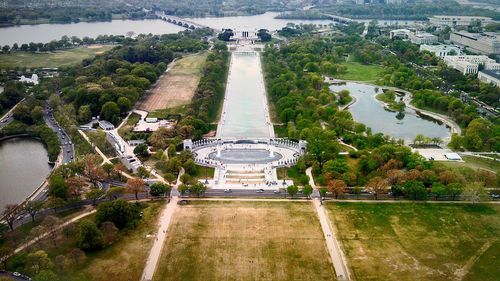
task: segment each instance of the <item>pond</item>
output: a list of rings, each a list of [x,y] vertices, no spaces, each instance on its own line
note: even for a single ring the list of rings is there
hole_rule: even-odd
[[[46,149],[40,140],[28,138],[15,138],[1,141],[0,142],[0,208],[3,209],[6,204],[19,203],[32,194],[35,189],[43,182],[50,171],[51,167],[48,163],[48,157]]]
[[[176,33],[186,29],[160,20],[114,20],[107,22],[84,22],[68,24],[51,24],[25,25],[0,28],[0,45],[12,45],[16,43],[20,44],[33,42],[38,43],[46,43],[55,40],[59,40],[63,35],[72,36],[76,36],[80,38],[86,37],[94,38],[100,35],[126,35],[129,31],[133,32],[137,35],[142,33],[149,34],[159,34]]]
[[[427,137],[433,138],[438,137],[445,140],[451,136],[450,130],[442,123],[429,118],[423,119],[413,110],[407,107],[402,117],[397,113],[386,110],[383,104],[374,97],[383,91],[375,86],[349,82],[343,85],[334,85],[330,86],[330,90],[334,91],[349,90],[351,96],[357,100],[354,104],[349,107],[349,110],[356,121],[362,123],[371,128],[373,133],[383,133],[397,139],[404,139],[406,144],[412,143],[417,134],[422,134]]]

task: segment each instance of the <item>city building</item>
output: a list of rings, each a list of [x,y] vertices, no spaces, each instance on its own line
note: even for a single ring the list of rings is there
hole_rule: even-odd
[[[115,128],[115,126],[111,123],[105,120],[100,120],[99,122],[98,120],[99,126],[100,127],[102,127],[100,128],[106,131],[114,130]]]
[[[409,35],[411,32],[410,30],[406,29],[398,29],[394,30],[391,30],[389,35],[390,37],[390,39],[408,39]]]
[[[478,21],[481,22],[481,25],[485,25],[492,22],[492,18],[479,16],[449,16],[440,15],[436,16],[428,17],[431,24],[439,26],[443,26],[446,25],[451,27],[456,26],[468,26]]]
[[[463,55],[459,56],[448,56],[444,57],[444,61],[448,66],[453,68],[459,71],[464,74],[477,74],[479,70],[479,66],[482,65],[485,70],[493,70],[495,71],[500,70],[500,64],[484,55]]]
[[[485,33],[472,33],[462,31],[458,32],[452,32],[450,35],[450,41],[455,44],[462,46],[467,47],[467,49],[473,52],[487,55],[494,54],[500,54],[500,34],[491,32]]]
[[[436,56],[442,58],[443,58],[450,55],[460,55],[461,51],[459,47],[454,46],[450,45],[442,45],[444,44],[436,45],[429,45],[424,44],[420,45],[420,51],[427,51],[432,53]]]
[[[478,72],[478,78],[481,82],[490,84],[494,84],[495,86],[500,87],[500,70],[483,70]]]
[[[23,83],[33,84],[34,85],[38,85],[39,83],[39,79],[37,74],[34,74],[30,77],[32,78],[28,78],[23,75],[21,76],[19,81]]]
[[[409,35],[408,36],[411,42],[418,45],[425,44],[429,44],[427,45],[433,44],[438,42],[438,37],[432,34],[424,32],[418,32],[418,31],[414,33],[409,33]]]

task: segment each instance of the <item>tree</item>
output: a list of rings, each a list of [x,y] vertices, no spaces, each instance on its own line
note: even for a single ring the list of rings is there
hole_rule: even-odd
[[[196,182],[196,183],[190,186],[190,191],[195,194],[199,197],[203,195],[206,191],[207,188],[206,185],[200,182]]]
[[[321,197],[323,198],[325,197],[328,190],[326,189],[328,188],[321,187],[323,188],[319,188],[319,192]]]
[[[136,226],[140,218],[140,209],[138,205],[130,203],[122,199],[103,203],[98,206],[96,216],[96,220],[99,225],[107,221],[113,222],[116,227],[120,229],[128,228],[132,228]]]
[[[134,154],[141,157],[145,157],[149,156],[148,147],[148,145],[146,144],[140,144],[136,146],[133,151]]]
[[[42,201],[38,201],[28,200],[24,206],[24,211],[30,215],[32,220],[32,222],[34,222],[36,214],[43,208],[43,203]]]
[[[35,277],[34,275],[33,281],[50,281],[57,280],[57,276],[53,271],[49,270],[41,270]]]
[[[101,248],[103,244],[103,237],[101,231],[97,227],[95,223],[89,220],[85,219],[80,222],[79,229],[78,241],[77,243],[80,248],[84,250],[95,250]]]
[[[125,113],[129,111],[131,109],[132,105],[129,99],[125,97],[121,97],[117,99],[117,104],[119,108],[121,113]]]
[[[26,270],[29,274],[34,275],[38,275],[41,271],[50,269],[54,266],[50,259],[48,255],[45,251],[41,250],[38,251],[33,253],[28,254],[26,258]]]
[[[458,183],[451,183],[446,185],[445,189],[448,196],[451,196],[453,201],[457,198],[456,197],[462,193],[463,188],[462,184]]]
[[[150,195],[156,197],[166,194],[169,194],[170,192],[171,187],[169,185],[161,183],[153,183],[150,187]]]
[[[116,227],[113,222],[112,222],[107,221],[102,223],[100,229],[103,235],[103,241],[104,245],[109,245],[111,244],[117,239],[119,230]]]
[[[396,199],[404,194],[403,193],[404,190],[402,186],[398,184],[395,184],[391,186],[391,195],[392,195],[394,199]]]
[[[8,225],[11,231],[14,229],[13,226],[14,223],[17,218],[21,213],[21,208],[16,204],[7,204],[4,209],[3,214],[4,218]]]
[[[47,215],[44,219],[41,224],[44,228],[49,230],[48,235],[48,236],[52,241],[54,246],[56,246],[56,242],[60,232],[59,226],[61,225],[61,221],[62,220],[57,217],[51,215]]]
[[[305,186],[304,184],[303,193],[307,198],[310,198],[311,193],[312,195],[313,189],[309,184],[306,184]]]
[[[475,203],[486,200],[488,196],[488,193],[484,186],[484,183],[480,182],[470,182],[465,185],[461,194],[462,198],[465,200],[470,201],[473,203]]]
[[[126,190],[126,188],[120,187],[110,187],[106,194],[109,199],[109,200],[113,200],[118,198],[121,195],[125,194]]]
[[[446,189],[445,185],[444,185],[440,183],[436,183],[432,185],[431,192],[435,199],[435,200],[439,200],[438,199],[446,194]]]
[[[368,191],[372,193],[374,196],[377,201],[379,195],[385,193],[387,189],[388,185],[388,184],[387,180],[379,176],[377,176],[370,179],[366,186]]]
[[[145,181],[140,178],[136,177],[135,177],[127,180],[127,182],[126,187],[128,192],[136,194],[135,195],[136,200],[138,200],[138,194],[145,191],[145,187],[146,185]]]
[[[294,185],[291,185],[287,187],[287,191],[290,196],[293,197],[298,193],[298,187]]]
[[[80,196],[86,183],[85,179],[82,177],[78,176],[75,176],[68,178],[65,180],[67,187],[68,185],[68,190],[70,194],[73,198],[80,198]]]
[[[336,179],[328,181],[327,188],[330,193],[336,198],[334,199],[338,199],[338,196],[342,196],[347,186],[343,180],[334,180]]]
[[[92,200],[92,204],[95,205],[97,200],[105,195],[105,193],[102,189],[96,188],[94,188],[92,189],[85,194],[87,195],[85,195],[87,199],[91,199]]]
[[[106,174],[100,164],[102,160],[101,160],[100,156],[99,156],[95,154],[88,154],[83,157],[82,161],[84,169],[83,168],[83,173],[85,177],[87,177],[94,187],[96,187],[98,181],[102,181],[106,178]]]
[[[179,191],[181,195],[185,195],[185,193],[189,190],[189,186],[188,186],[185,184],[180,184],[178,187],[178,191]]]
[[[102,107],[100,115],[102,119],[106,120],[114,124],[116,124],[118,121],[120,113],[120,109],[118,105],[114,102],[110,101],[105,103]]]
[[[55,197],[62,199],[66,199],[68,198],[68,194],[69,192],[68,187],[62,175],[58,174],[54,174],[49,180],[49,194]]]
[[[54,213],[57,212],[57,209],[66,205],[66,201],[64,199],[56,197],[49,197],[49,199],[45,202],[45,206],[54,210]]]
[[[108,178],[112,177],[111,176],[112,171],[113,172],[114,165],[111,163],[104,163],[102,166],[102,168],[105,172],[106,173]]]
[[[83,263],[86,258],[85,252],[78,248],[74,248],[67,254],[68,258],[72,263],[73,265],[77,266]]]
[[[428,198],[428,194],[427,190],[424,185],[421,181],[413,180],[409,180],[411,181],[406,182],[404,186],[404,190],[405,190],[409,199],[416,200],[427,200]]]

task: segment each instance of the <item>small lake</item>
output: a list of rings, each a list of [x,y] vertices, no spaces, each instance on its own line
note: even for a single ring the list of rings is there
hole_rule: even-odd
[[[271,31],[278,30],[284,27],[289,23],[300,24],[316,24],[327,25],[334,22],[331,20],[304,20],[282,19],[278,19],[274,18],[280,13],[272,12],[268,12],[259,15],[247,16],[219,17],[193,18],[186,18],[186,19],[221,31],[223,28],[240,29],[251,29],[249,30],[265,28]]]
[[[403,119],[397,119],[397,113],[385,110],[383,104],[376,100],[375,96],[383,91],[375,86],[349,82],[344,85],[334,85],[330,86],[330,90],[337,92],[343,90],[349,90],[351,96],[357,99],[355,103],[349,107],[349,110],[356,121],[362,123],[371,128],[373,133],[383,133],[397,139],[404,139],[406,144],[412,143],[414,138],[418,133],[431,138],[436,137],[443,139],[451,137],[450,131],[445,125],[429,119],[423,119],[418,116],[414,110],[407,107]]]
[[[136,34],[159,34],[176,33],[185,29],[176,25],[159,20],[115,20],[107,22],[84,22],[68,24],[52,24],[24,25],[0,28],[0,45],[12,45],[16,43],[20,44],[33,42],[38,43],[46,43],[55,40],[59,40],[63,35],[72,36],[76,36],[80,38],[86,37],[94,38],[100,35],[126,35],[130,30]]]
[[[6,204],[16,203],[20,203],[34,191],[45,179],[51,169],[48,163],[48,156],[45,148],[41,141],[35,139],[25,138],[15,138],[1,141],[0,142],[0,207],[2,211]]]

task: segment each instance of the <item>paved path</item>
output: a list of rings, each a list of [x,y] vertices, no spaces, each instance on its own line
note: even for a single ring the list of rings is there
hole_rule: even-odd
[[[347,260],[344,255],[336,236],[335,229],[332,225],[327,213],[327,212],[323,206],[318,190],[317,186],[315,184],[312,174],[312,167],[306,168],[306,174],[309,178],[309,184],[313,187],[314,191],[312,195],[313,199],[313,204],[318,215],[322,229],[324,234],[327,246],[328,251],[330,255],[338,280],[351,280],[350,275],[347,264]]]
[[[327,212],[318,198],[314,198],[313,201],[323,232],[324,233],[328,251],[330,255],[334,268],[336,275],[338,280],[351,280],[349,272],[347,265],[347,260],[344,255],[339,243],[336,237],[335,228],[331,224],[331,222],[327,214]]]
[[[167,236],[168,232],[169,225],[174,213],[177,208],[178,197],[173,197],[166,207],[162,212],[159,223],[159,230],[148,257],[146,263],[141,280],[146,281],[152,280],[163,248],[164,242]]]

